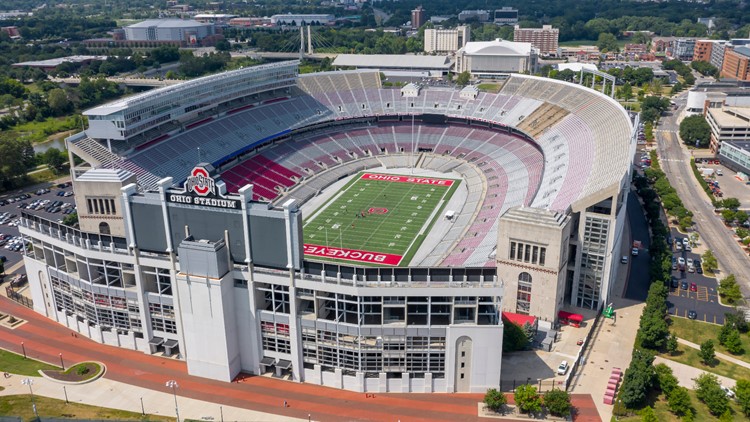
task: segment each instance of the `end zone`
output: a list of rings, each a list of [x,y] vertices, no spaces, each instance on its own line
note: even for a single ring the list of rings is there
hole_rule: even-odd
[[[454,181],[450,179],[444,179],[432,178],[409,176],[393,175],[373,173],[363,173],[360,179],[395,182],[410,183],[442,186],[449,187],[453,185]]]
[[[393,254],[367,251],[310,244],[304,244],[304,254],[308,255],[352,261],[375,264],[398,266],[404,256]]]

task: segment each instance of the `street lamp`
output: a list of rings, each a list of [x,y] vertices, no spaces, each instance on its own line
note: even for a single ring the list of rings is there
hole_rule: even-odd
[[[176,390],[179,386],[175,380],[168,380],[165,385],[170,388],[172,388],[175,404],[175,409],[177,422],[180,422],[178,406],[176,394]]]
[[[22,351],[23,353],[24,359],[28,358],[27,357],[25,349],[24,342],[21,342]]]
[[[34,398],[32,387],[33,383],[33,380],[29,378],[26,378],[21,381],[23,385],[28,385],[30,392],[31,397],[32,407],[35,417],[36,418],[38,419],[39,417],[35,403]]]
[[[65,368],[63,358],[63,354],[61,353],[59,353],[59,356],[61,364],[62,370],[65,371]]]

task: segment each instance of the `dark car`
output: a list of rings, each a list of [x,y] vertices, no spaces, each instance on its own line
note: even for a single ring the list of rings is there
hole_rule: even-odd
[[[688,283],[686,281],[682,281],[681,284],[681,289],[684,290],[688,290]]]
[[[678,288],[679,286],[679,282],[676,278],[672,278],[671,283],[671,287],[674,288]]]
[[[701,274],[703,273],[702,267],[700,265],[696,265],[695,268],[696,273]]]
[[[697,317],[697,312],[693,310],[690,310],[687,317],[690,319],[695,320]]]

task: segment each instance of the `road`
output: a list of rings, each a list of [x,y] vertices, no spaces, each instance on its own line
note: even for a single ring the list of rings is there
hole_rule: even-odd
[[[679,129],[678,118],[679,114],[685,106],[687,96],[686,92],[681,94],[674,99],[678,108],[664,116],[655,131],[661,167],[686,207],[694,213],[695,228],[700,233],[702,240],[718,259],[720,270],[725,274],[734,273],[745,297],[750,299],[750,274],[746,271],[750,263],[750,259],[741,249],[721,220],[715,216],[712,204],[705,193],[696,181],[689,163],[690,153],[680,142],[677,133]]]

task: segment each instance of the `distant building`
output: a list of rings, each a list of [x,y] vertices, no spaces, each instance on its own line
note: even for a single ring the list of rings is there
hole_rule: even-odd
[[[0,31],[7,34],[11,39],[16,39],[21,38],[20,32],[16,26],[6,26],[8,27],[4,27],[0,28]]]
[[[487,10],[462,10],[458,15],[459,21],[464,22],[472,19],[476,19],[480,22],[488,22],[490,18],[490,12]]]
[[[515,25],[514,32],[514,42],[526,42],[530,43],[539,50],[541,54],[548,55],[557,55],[559,32],[559,28],[554,28],[550,25],[545,25],[541,28],[522,28],[518,25]]]
[[[722,164],[736,172],[741,172],[746,175],[750,175],[750,142],[746,141],[728,141],[724,143],[719,151],[719,156]]]
[[[236,17],[236,15],[228,14],[198,14],[194,16],[193,15],[193,19],[199,22],[206,23],[211,23],[215,25],[224,26],[228,26],[231,19]]]
[[[709,32],[714,28],[714,23],[715,19],[714,17],[711,17],[707,18],[697,18],[697,23],[705,25],[708,28]]]
[[[417,8],[411,11],[411,26],[413,29],[417,29],[424,25],[425,21],[425,12],[421,5],[417,7]]]
[[[169,19],[150,19],[131,25],[124,27],[126,41],[165,41],[178,42],[188,45],[201,45],[201,40],[215,35],[215,26],[210,23],[203,23],[193,20]]]
[[[580,61],[594,60],[598,60],[601,54],[597,46],[578,46],[574,47],[558,47],[558,57],[565,58],[575,58]]]
[[[279,26],[289,26],[312,25],[332,25],[335,21],[335,16],[330,14],[280,14],[271,16],[271,24]]]
[[[430,76],[434,75],[439,76],[447,74],[450,70],[452,64],[448,56],[414,55],[365,54],[338,54],[331,65],[338,68],[375,69],[383,71],[396,71],[411,72],[425,76]]]
[[[734,79],[746,82],[750,82],[750,47],[746,46],[741,46],[731,49],[727,49],[725,53],[723,65],[721,69],[721,77]]]
[[[510,7],[503,7],[502,9],[498,9],[494,11],[494,23],[501,25],[515,25],[519,22],[518,15],[518,10]]]
[[[470,27],[464,26],[460,26],[454,29],[433,29],[429,28],[424,30],[424,51],[428,53],[452,53],[463,47],[466,43],[470,41]]]
[[[750,108],[746,107],[742,107],[723,106],[716,108],[710,108],[706,109],[705,117],[711,129],[711,140],[710,147],[713,152],[719,152],[723,147],[723,143],[729,141],[750,141]]]
[[[723,41],[715,40],[697,40],[695,44],[693,59],[694,61],[698,61],[711,62],[711,57],[713,45]]]
[[[694,56],[694,51],[696,44],[696,39],[688,38],[679,38],[674,43],[673,58],[683,61],[692,61]]]
[[[10,65],[16,67],[28,67],[39,68],[46,71],[49,71],[54,69],[61,64],[66,63],[74,63],[87,64],[94,60],[103,61],[107,61],[107,56],[91,56],[77,55],[37,61],[30,61],[17,63]]]
[[[482,42],[469,42],[456,53],[456,73],[467,71],[475,77],[495,77],[511,73],[532,73],[536,70],[538,62],[538,51],[529,43],[506,41],[498,39],[494,41]]]
[[[237,17],[229,20],[229,26],[240,27],[268,26],[272,25],[270,18],[264,17]]]

